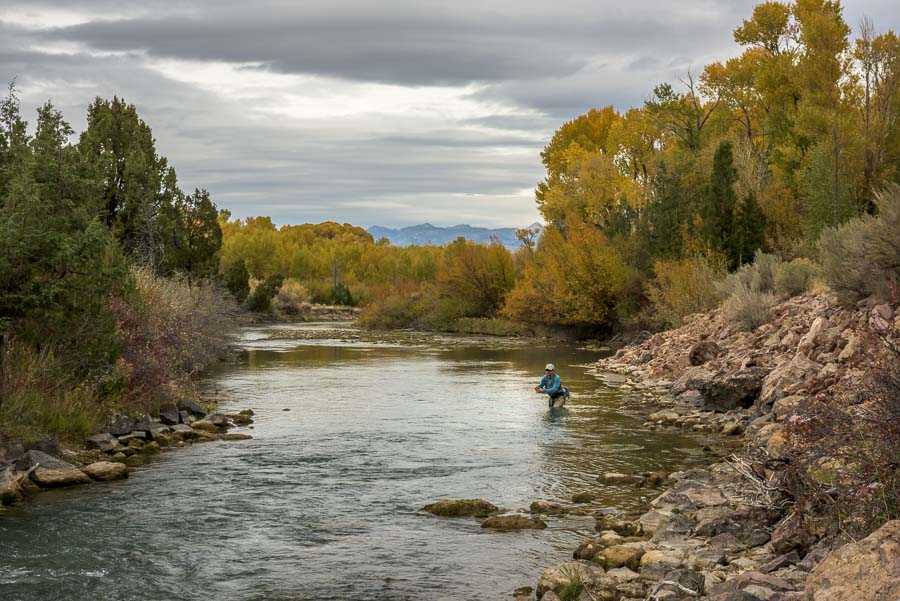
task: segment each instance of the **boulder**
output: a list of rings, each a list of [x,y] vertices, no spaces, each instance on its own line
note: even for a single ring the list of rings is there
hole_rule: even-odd
[[[527,529],[544,529],[548,526],[540,519],[528,516],[512,514],[512,515],[493,516],[482,522],[481,527],[484,528],[509,531]]]
[[[889,304],[881,304],[874,307],[870,313],[869,322],[869,327],[878,332],[886,332],[890,330],[893,322],[893,310]]]
[[[206,411],[195,401],[192,399],[183,399],[177,402],[177,408],[181,411],[185,411],[193,415],[200,417],[206,415]]]
[[[190,412],[186,410],[179,410],[179,418],[182,424],[186,424],[188,425],[198,420],[196,416]]]
[[[603,550],[595,557],[595,561],[602,564],[606,570],[623,567],[635,570],[639,568],[641,557],[645,554],[642,545],[626,544],[611,546]]]
[[[687,568],[672,570],[665,574],[656,591],[655,598],[660,600],[669,598],[677,600],[700,597],[703,593],[705,580],[703,574],[694,570]]]
[[[683,551],[672,549],[656,549],[645,552],[640,561],[640,573],[642,578],[652,580],[658,580],[662,578],[671,571],[679,568],[683,566],[684,555]]]
[[[206,415],[202,418],[202,421],[210,422],[215,426],[220,428],[227,427],[228,423],[228,418],[224,414],[220,413],[214,413]]]
[[[744,427],[741,423],[737,422],[727,422],[722,425],[720,432],[722,435],[729,436],[736,436],[742,434],[744,431]]]
[[[639,523],[608,515],[599,515],[595,525],[596,532],[601,532],[610,530],[623,537],[633,536],[637,536],[641,534],[641,524]]]
[[[29,450],[16,466],[23,471],[35,468],[31,473],[31,478],[40,488],[54,488],[89,483],[91,479],[75,466],[45,453],[40,451]]]
[[[573,559],[582,559],[587,560],[592,558],[599,553],[602,549],[601,545],[591,540],[586,540],[579,545],[573,553]]]
[[[815,348],[817,338],[823,329],[828,326],[827,322],[824,317],[819,316],[815,319],[807,332],[801,339],[797,348],[798,352],[804,354],[802,355],[810,356]]]
[[[801,391],[809,378],[818,374],[823,366],[811,360],[801,353],[797,353],[790,361],[785,361],[774,369],[764,378],[757,405],[760,413],[765,413],[774,402],[784,397]]]
[[[176,404],[162,404],[159,409],[159,415],[161,422],[166,425],[174,425],[180,423],[180,418],[179,411]]]
[[[130,444],[132,440],[137,440],[142,442],[148,440],[150,437],[148,432],[136,430],[124,435],[118,437],[118,442],[121,444],[126,445]]]
[[[581,492],[579,493],[575,493],[572,498],[572,502],[578,504],[582,504],[589,503],[595,500],[596,497],[597,496],[590,492]]]
[[[803,556],[816,541],[816,538],[812,531],[804,523],[798,514],[793,513],[778,524],[771,536],[770,544],[775,552],[781,554],[786,554],[792,551],[796,551]]]
[[[219,434],[219,439],[225,441],[237,441],[248,440],[253,438],[251,435],[242,433],[225,433],[220,435]]]
[[[192,428],[188,425],[184,424],[178,424],[171,426],[173,436],[177,439],[188,440],[196,438],[197,432]]]
[[[753,508],[733,511],[718,517],[710,518],[701,521],[694,529],[694,536],[701,537],[709,537],[711,544],[734,550],[744,549],[765,544],[770,538],[767,528],[781,517],[779,511],[767,509]]]
[[[571,561],[546,569],[542,574],[537,585],[536,592],[537,598],[543,598],[544,593],[550,591],[557,593],[567,585],[579,581],[590,587],[594,585],[598,576],[603,574],[602,569],[582,562]]]
[[[747,571],[738,575],[733,584],[737,590],[744,590],[751,586],[763,587],[773,591],[780,592],[792,591],[796,588],[790,583],[785,580],[769,574],[765,574],[758,571]]]
[[[718,374],[714,378],[696,380],[691,382],[692,388],[699,391],[703,397],[703,409],[708,411],[725,412],[740,408],[747,408],[752,406],[759,395],[766,372],[763,368],[753,367],[734,372]]]
[[[538,500],[531,503],[530,508],[530,512],[534,514],[561,515],[566,513],[566,509],[558,504],[543,500]]]
[[[720,548],[710,547],[700,547],[690,552],[687,561],[687,565],[699,570],[712,570],[725,563],[726,556],[724,551]]]
[[[426,505],[422,510],[439,516],[450,517],[485,517],[499,510],[495,505],[483,499],[459,499],[457,500],[442,500],[432,504]]]
[[[103,452],[109,452],[116,448],[118,444],[118,438],[107,432],[95,434],[86,439],[86,447],[89,449],[97,449]]]
[[[709,341],[703,341],[696,344],[690,349],[689,356],[689,364],[693,366],[700,366],[714,359],[720,354],[721,350],[719,346],[715,342]]]
[[[806,580],[805,592],[807,601],[894,601],[900,598],[900,520],[891,520],[863,540],[840,547],[815,567]]]
[[[611,485],[633,484],[639,482],[641,478],[617,472],[608,472],[598,477],[598,481],[604,484]]]
[[[191,425],[192,428],[196,430],[201,430],[209,432],[218,432],[222,430],[222,428],[211,421],[203,419],[205,420],[194,421]]]
[[[101,461],[90,464],[81,470],[94,480],[103,481],[111,481],[126,478],[128,474],[128,469],[125,464],[118,462]]]

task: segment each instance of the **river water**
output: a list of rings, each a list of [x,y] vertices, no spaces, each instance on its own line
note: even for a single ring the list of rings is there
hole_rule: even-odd
[[[592,517],[549,518],[547,530],[504,533],[483,530],[475,518],[439,518],[419,511],[423,505],[444,498],[484,498],[507,509],[525,508],[536,498],[567,503],[575,492],[594,491],[598,501],[580,508],[594,510],[610,506],[635,510],[660,491],[599,485],[596,475],[611,471],[632,473],[705,464],[702,435],[645,431],[635,410],[639,394],[610,384],[591,373],[586,364],[602,356],[595,352],[546,343],[451,337],[392,344],[343,340],[324,332],[314,340],[269,340],[269,327],[245,329],[239,361],[210,373],[203,385],[225,397],[224,411],[252,408],[256,416],[249,441],[209,443],[166,452],[132,471],[127,481],[43,493],[16,507],[0,512],[0,600],[309,600],[504,599],[518,586],[533,585],[544,567],[566,560],[580,540],[592,533]],[[546,397],[532,392],[546,362],[553,362],[574,395],[566,409],[548,411]],[[302,333],[335,326],[295,326]]]

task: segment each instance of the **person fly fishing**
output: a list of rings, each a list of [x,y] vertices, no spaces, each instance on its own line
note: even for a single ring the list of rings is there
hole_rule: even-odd
[[[568,389],[562,385],[560,376],[555,371],[555,366],[552,364],[547,364],[545,368],[545,374],[540,381],[539,385],[534,389],[537,393],[549,395],[549,406],[551,409],[555,407],[564,405],[566,400],[570,395]]]

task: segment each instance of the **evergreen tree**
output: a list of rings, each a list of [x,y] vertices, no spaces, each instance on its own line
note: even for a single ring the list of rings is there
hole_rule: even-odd
[[[249,293],[249,281],[250,275],[246,267],[245,260],[241,258],[226,267],[223,274],[223,285],[231,294],[238,303],[243,303],[246,299]]]
[[[756,199],[754,194],[750,193],[739,206],[735,219],[735,224],[731,247],[732,256],[738,266],[752,261],[756,251],[763,246],[766,218]]]
[[[733,162],[732,142],[724,141],[719,144],[714,156],[711,177],[705,189],[704,201],[701,210],[703,239],[710,248],[726,255],[732,268],[737,264],[737,253],[733,247],[734,214],[736,202],[734,187],[737,177]]]

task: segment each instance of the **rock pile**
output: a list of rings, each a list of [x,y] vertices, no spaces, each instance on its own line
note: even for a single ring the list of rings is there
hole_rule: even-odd
[[[772,320],[751,332],[740,331],[727,321],[721,310],[691,318],[684,327],[652,336],[644,342],[623,349],[597,365],[602,372],[628,375],[623,385],[648,389],[656,406],[643,425],[650,429],[677,427],[743,437],[746,457],[762,457],[760,462],[747,464],[738,459],[668,475],[668,488],[640,515],[596,515],[598,536],[585,541],[573,552],[574,560],[547,570],[537,584],[537,598],[556,600],[564,587],[576,581],[584,584],[583,598],[617,601],[701,599],[711,601],[851,601],[900,599],[900,521],[890,522],[864,540],[843,547],[803,525],[783,498],[768,493],[760,484],[773,481],[787,444],[784,428],[808,397],[856,387],[864,376],[864,331],[873,329],[900,338],[900,318],[890,306],[865,303],[845,309],[828,293],[793,298],[775,307]],[[629,485],[636,480],[627,474],[600,474],[600,481]]]
[[[26,444],[0,441],[0,504],[6,505],[21,501],[28,492],[44,489],[65,487],[89,483],[93,481],[111,481],[127,478],[128,466],[138,463],[146,456],[157,453],[165,447],[176,447],[215,440],[242,440],[251,438],[249,434],[227,432],[231,426],[252,424],[252,410],[246,410],[236,414],[208,413],[192,399],[174,404],[161,406],[159,417],[143,416],[116,416],[104,430],[87,437],[84,452],[62,451],[57,440],[52,439]]]

